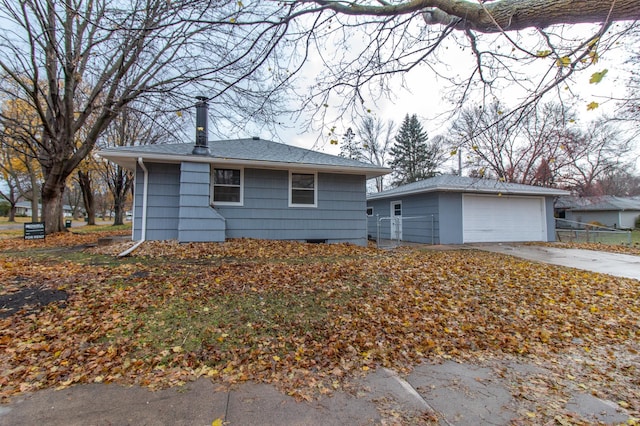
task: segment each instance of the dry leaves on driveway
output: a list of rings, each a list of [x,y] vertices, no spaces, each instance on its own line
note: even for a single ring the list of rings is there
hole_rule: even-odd
[[[569,357],[585,359],[585,368],[580,370],[580,383],[604,397],[623,402],[637,418],[640,407],[639,357],[640,305],[639,281],[533,263],[503,255],[467,250],[437,252],[412,248],[388,251],[344,245],[317,245],[278,241],[236,240],[221,244],[180,244],[168,242],[147,242],[131,257],[116,260],[112,255],[123,247],[92,249],[68,256],[18,251],[20,244],[0,255],[0,278],[4,294],[19,291],[26,286],[39,286],[66,292],[68,299],[34,310],[23,310],[0,320],[0,396],[50,387],[64,387],[74,383],[105,382],[140,384],[154,388],[179,384],[203,375],[227,382],[254,380],[275,383],[291,395],[306,398],[340,388],[346,378],[384,365],[405,372],[422,359],[468,359],[514,357],[530,362],[547,363],[561,375],[575,374],[575,367],[562,362]]]

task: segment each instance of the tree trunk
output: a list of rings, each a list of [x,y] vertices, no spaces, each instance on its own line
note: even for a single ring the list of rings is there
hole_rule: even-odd
[[[124,211],[122,200],[119,199],[114,201],[114,221],[113,226],[119,225],[123,225]]]
[[[37,196],[35,191],[32,191],[32,196],[31,205],[32,211],[31,218],[32,222],[38,222],[39,220],[39,213],[40,207]]]
[[[117,165],[116,174],[113,184],[114,210],[115,216],[113,225],[122,225],[124,222],[124,208],[128,192],[132,187],[133,181],[128,171]]]
[[[506,0],[493,2],[483,1],[478,2],[454,0],[416,0],[397,3],[380,2],[380,4],[358,4],[354,2],[338,2],[330,0],[314,0],[314,3],[337,12],[350,15],[399,16],[422,11],[426,25],[438,24],[451,25],[459,29],[469,29],[486,33],[495,33],[505,31],[513,31],[531,28],[544,28],[551,25],[562,24],[597,23],[609,21],[636,20],[640,18],[640,3],[636,0],[615,0],[611,1],[595,0]]]
[[[3,195],[6,200],[10,203],[9,216],[8,221],[11,222],[15,222],[16,208],[16,206],[17,200],[15,196],[15,192],[13,187],[9,187],[9,193],[8,197]]]
[[[80,186],[82,193],[84,204],[87,216],[87,225],[95,225],[95,203],[93,191],[92,192],[90,173],[88,172],[78,171],[78,178]]]
[[[42,218],[45,223],[45,230],[46,234],[50,234],[60,232],[65,232],[66,230],[63,225],[63,201],[65,186],[65,180],[59,180],[60,176],[56,176],[51,173],[45,182],[42,188]]]
[[[39,222],[40,212],[40,201],[38,196],[39,192],[39,185],[37,176],[30,161],[25,162],[25,163],[29,172],[29,177],[31,185],[31,195],[32,217],[32,222]]]

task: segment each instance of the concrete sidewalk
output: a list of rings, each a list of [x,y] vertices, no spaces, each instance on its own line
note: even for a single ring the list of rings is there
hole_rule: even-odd
[[[497,364],[479,366],[448,361],[441,364],[420,364],[404,378],[389,369],[382,368],[347,385],[348,391],[335,392],[332,396],[309,402],[299,402],[281,392],[271,385],[248,383],[227,387],[202,378],[183,387],[152,392],[143,388],[101,384],[80,385],[59,391],[46,390],[15,398],[11,403],[0,406],[0,425],[24,425],[45,424],[51,426],[66,425],[211,425],[216,419],[227,425],[363,425],[376,424],[507,425],[517,418],[523,418],[528,409],[522,403],[548,407],[549,402],[542,399],[530,402],[536,395],[520,398],[513,397],[513,391],[551,374],[537,366],[501,361]],[[587,393],[574,390],[565,400],[552,400],[561,415],[563,410],[578,415],[587,421],[610,424],[627,422],[629,415],[613,402],[601,400]]]

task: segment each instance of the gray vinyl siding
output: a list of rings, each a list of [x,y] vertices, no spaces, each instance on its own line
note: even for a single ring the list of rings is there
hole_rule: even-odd
[[[547,242],[554,242],[556,239],[556,230],[555,226],[556,226],[555,220],[554,209],[554,197],[545,197],[545,214],[547,237]]]
[[[366,246],[366,179],[364,175],[351,175],[318,173],[317,185],[318,197],[317,207],[289,207],[289,170],[244,169],[244,197],[242,206],[217,205],[211,206],[210,189],[210,164],[186,163],[180,164],[145,163],[149,174],[146,240],[222,241],[226,238],[244,238],[299,240],[326,240],[330,242],[348,242]],[[138,241],[141,237],[144,174],[139,166],[136,172],[133,239]]]
[[[384,239],[390,239],[390,230],[389,221],[387,220],[380,221],[380,218],[389,217],[390,211],[389,200],[367,200],[367,207],[373,207],[373,216],[367,217],[367,233],[369,237],[374,239],[378,238],[378,222],[380,222],[380,233],[379,238]],[[384,222],[388,225],[383,225]]]
[[[374,216],[389,217],[391,202],[402,201],[402,241],[430,244],[461,244],[463,240],[462,229],[462,193],[435,192],[431,193],[411,195],[402,197],[394,196],[379,200],[368,200],[368,207],[374,207]],[[380,224],[380,239],[390,239],[390,220],[383,220]],[[375,238],[376,234],[376,217],[369,218],[368,229],[369,233]]]
[[[439,244],[439,222],[438,199],[436,194],[425,194],[422,196],[416,196],[406,197],[402,203],[402,234],[403,240],[427,244]]]
[[[374,216],[368,218],[368,234],[375,238],[377,230],[376,225],[378,217],[389,218],[391,202],[402,201],[402,241],[430,244],[463,244],[463,209],[462,200],[463,194],[458,192],[435,192],[405,196],[391,196],[387,198],[367,201],[367,206],[374,208]],[[553,215],[553,197],[545,197],[545,203],[547,227],[547,241],[555,241],[555,223]],[[380,224],[380,239],[390,239],[390,220],[382,220]]]
[[[619,227],[625,229],[634,229],[636,221],[640,216],[640,211],[624,211],[620,212],[620,216]]]
[[[300,240],[326,240],[330,242],[350,242],[361,245],[366,244],[366,210],[365,187],[366,181],[364,176],[318,173],[317,187],[318,195],[318,207],[289,207],[289,171],[283,170],[244,169],[244,206],[214,206],[217,212],[226,219],[226,238],[245,238]]]
[[[178,238],[178,225],[180,194],[180,166],[176,164],[169,164],[145,163],[149,175],[147,207],[146,240],[169,240]],[[135,213],[133,238],[138,241],[141,237],[144,173],[138,165],[136,172],[135,193]]]
[[[463,222],[462,193],[447,192],[443,192],[438,194],[440,203],[439,207],[440,227],[440,244],[463,244],[463,230],[462,226]]]
[[[635,223],[635,219],[640,213],[637,211],[622,212],[618,211],[566,211],[566,219],[586,224],[592,222],[597,222],[607,227],[616,228],[633,229]],[[572,226],[579,227],[584,227],[584,225],[571,224]]]
[[[181,163],[179,212],[178,241],[183,242],[221,242],[225,240],[225,219],[216,212],[210,205],[210,185],[211,177],[210,166],[205,163],[196,163],[185,162]]]

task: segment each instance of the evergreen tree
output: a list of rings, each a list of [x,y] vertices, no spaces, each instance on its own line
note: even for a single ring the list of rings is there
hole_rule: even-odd
[[[349,127],[346,132],[343,136],[343,142],[341,146],[341,151],[339,155],[343,157],[361,161],[364,159],[362,152],[362,144],[356,139],[356,135],[353,131],[351,127]]]
[[[407,114],[404,119],[396,137],[396,141],[390,152],[393,159],[389,164],[393,169],[396,176],[395,184],[400,185],[418,181],[436,175],[436,170],[440,163],[440,149],[437,143],[429,144],[427,132],[423,129],[415,113],[411,117]]]

